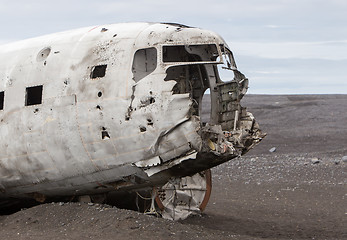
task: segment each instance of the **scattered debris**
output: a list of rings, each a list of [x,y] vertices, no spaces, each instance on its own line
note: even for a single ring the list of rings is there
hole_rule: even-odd
[[[311,163],[313,164],[317,164],[321,162],[320,161],[317,157],[315,157],[311,159]]]
[[[271,147],[273,148],[269,149],[269,152],[274,153],[272,152],[276,152],[276,147]]]

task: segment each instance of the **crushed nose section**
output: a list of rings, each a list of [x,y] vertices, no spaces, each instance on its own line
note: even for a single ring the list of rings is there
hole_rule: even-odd
[[[202,143],[200,149],[194,158],[190,157],[183,159],[176,166],[171,168],[170,175],[175,176],[181,175],[186,177],[172,177],[169,182],[157,190],[156,200],[158,205],[164,218],[174,220],[184,219],[191,215],[200,214],[204,209],[209,199],[211,189],[211,185],[210,169],[191,175],[195,171],[210,168],[244,154],[261,141],[266,134],[262,133],[253,115],[240,105],[240,102],[247,90],[248,82],[244,75],[237,71],[235,79],[230,82],[217,84],[214,93],[211,94],[211,99],[217,100],[210,105],[216,109],[211,109],[211,118],[210,122],[201,127],[198,132]],[[158,171],[158,174],[162,173]]]
[[[183,177],[200,172],[242,155],[247,152],[265,136],[260,130],[252,114],[248,112],[240,103],[248,88],[248,80],[242,73],[237,70],[231,51],[223,45],[209,44],[199,45],[173,45],[163,46],[161,60],[166,74],[163,80],[166,85],[171,88],[167,90],[168,101],[160,105],[165,108],[161,113],[163,117],[163,122],[171,122],[170,126],[162,131],[148,152],[148,159],[154,156],[160,158],[160,163],[154,166],[147,158],[141,162],[141,166],[148,167],[145,171],[150,177],[154,175],[177,177]],[[209,91],[210,103],[210,118],[206,121],[202,119],[203,99],[205,91]],[[137,90],[144,80],[140,80],[136,88]],[[220,76],[227,77],[229,81],[222,80]],[[147,76],[146,80],[150,79],[151,75]]]
[[[238,128],[227,131],[228,130],[223,131],[221,125],[210,125],[208,124],[201,129],[201,134],[203,142],[201,153],[212,153],[217,156],[224,157],[229,157],[228,161],[229,160],[235,157],[243,155],[251,149],[257,144],[264,138],[266,134],[262,133],[257,122],[251,113],[243,110],[238,118],[237,122],[239,126]]]
[[[252,114],[252,113],[248,112],[244,109],[241,113],[240,119],[238,120],[240,127],[230,132],[225,131],[225,137],[230,140],[228,141],[233,141],[235,147],[238,148],[242,155],[249,151],[251,149],[263,139],[266,135],[266,134],[261,131],[258,124]]]
[[[225,134],[220,125],[211,125],[207,124],[206,126],[201,129],[201,134],[203,141],[204,139],[201,151],[202,153],[207,152],[211,152],[215,154],[216,156],[231,155],[238,155],[237,149],[234,146],[233,142],[229,141],[229,139],[225,137]]]
[[[234,70],[235,74],[235,79],[230,82],[217,84],[215,88],[215,94],[218,97],[212,96],[210,97],[216,99],[216,102],[211,105],[215,107],[215,115],[210,117],[213,120],[201,129],[201,134],[204,141],[202,152],[210,151],[219,156],[222,155],[240,156],[247,152],[254,146],[261,141],[266,134],[262,133],[257,122],[251,113],[246,111],[246,108],[242,107],[240,103],[248,88],[248,80],[243,74],[236,70]]]
[[[144,159],[133,164],[141,169],[148,176],[149,182],[155,186],[162,186],[157,197],[158,206],[161,204],[162,216],[171,219],[183,219],[192,214],[202,211],[201,203],[207,204],[208,180],[202,176],[206,170],[244,154],[261,141],[266,134],[262,133],[252,114],[248,112],[240,103],[248,88],[248,80],[242,73],[237,70],[231,51],[223,44],[179,45],[171,44],[162,46],[160,59],[165,75],[163,79],[156,79],[158,84],[153,85],[155,76],[150,74],[137,82],[136,91],[140,89],[142,85],[151,87],[166,86],[164,97],[159,97],[155,102],[156,104],[160,102],[161,110],[158,114],[162,117],[160,123],[171,123],[162,126],[157,137],[149,149]],[[210,118],[205,120],[202,116],[203,108],[203,99],[205,91],[210,93],[205,96],[210,98]],[[228,81],[221,80],[221,76],[227,77]],[[140,107],[144,105],[144,101],[140,101]],[[147,80],[149,84],[144,84]]]

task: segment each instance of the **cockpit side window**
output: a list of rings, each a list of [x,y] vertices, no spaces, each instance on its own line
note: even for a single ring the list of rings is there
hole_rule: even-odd
[[[149,48],[141,49],[137,50],[134,56],[133,64],[132,67],[133,79],[137,82],[145,77],[151,73],[156,69],[157,65],[157,52],[156,48],[152,47],[153,48]]]

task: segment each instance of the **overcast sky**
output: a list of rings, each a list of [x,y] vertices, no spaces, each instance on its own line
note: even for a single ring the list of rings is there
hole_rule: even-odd
[[[190,1],[186,0],[151,0],[147,1],[141,0],[61,0],[57,1],[41,0],[0,0],[0,43],[4,43],[71,29],[82,27],[112,23],[141,21],[162,22],[176,22],[212,30],[220,34],[227,41],[233,52],[239,69],[250,79],[250,93],[264,94],[340,93],[347,94],[347,0],[207,0]]]

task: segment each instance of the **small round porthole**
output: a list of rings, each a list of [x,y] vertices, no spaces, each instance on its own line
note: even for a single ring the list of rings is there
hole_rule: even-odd
[[[38,53],[37,58],[37,60],[38,62],[43,61],[48,57],[51,51],[51,48],[49,47],[47,47],[43,49]]]

